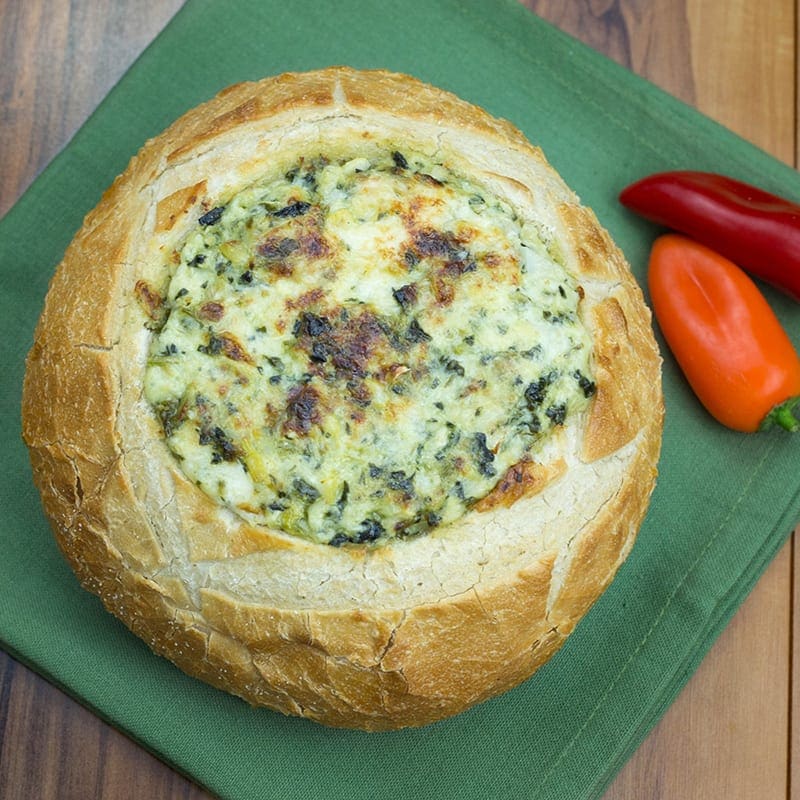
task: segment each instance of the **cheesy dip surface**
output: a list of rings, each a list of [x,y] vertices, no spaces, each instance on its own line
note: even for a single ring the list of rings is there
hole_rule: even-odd
[[[284,174],[268,177],[203,214],[175,257],[167,287],[136,286],[138,297],[156,311],[144,393],[161,421],[166,439],[184,474],[210,496],[251,522],[336,547],[420,535],[458,518],[534,458],[545,437],[586,405],[595,388],[591,370],[591,340],[578,315],[580,289],[549,250],[547,232],[519,219],[510,205],[431,158],[389,147],[339,158],[311,152]]]

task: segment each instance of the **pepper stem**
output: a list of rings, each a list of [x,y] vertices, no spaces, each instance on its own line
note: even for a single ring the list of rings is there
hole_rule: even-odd
[[[797,414],[800,409],[800,395],[789,399],[775,406],[765,417],[760,426],[760,430],[765,430],[777,425],[788,431],[793,432],[800,430],[800,418]]]

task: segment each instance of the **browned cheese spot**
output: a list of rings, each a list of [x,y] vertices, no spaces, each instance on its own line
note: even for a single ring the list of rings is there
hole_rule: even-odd
[[[284,277],[292,275],[298,262],[316,261],[327,258],[332,254],[332,248],[322,232],[323,218],[320,209],[311,209],[310,211],[294,218],[266,237],[256,248],[258,258],[255,266],[262,266],[275,276]]]
[[[209,301],[201,305],[197,313],[198,318],[208,321],[219,321],[225,313],[225,309],[222,303],[214,301]]]
[[[157,325],[163,323],[166,317],[167,310],[164,304],[164,299],[160,293],[153,289],[151,285],[144,280],[140,280],[135,284],[134,291],[136,299],[150,320]]]
[[[223,332],[214,336],[214,345],[219,347],[219,351],[226,357],[234,361],[247,363],[251,365],[255,363],[252,357],[234,334],[227,332]]]
[[[319,406],[320,397],[318,391],[308,384],[302,384],[292,388],[287,395],[286,418],[282,427],[284,435],[291,433],[301,436],[307,435],[311,429],[312,425],[319,425],[322,418]]]
[[[314,305],[319,304],[326,294],[323,289],[318,287],[304,293],[295,299],[287,299],[285,303],[287,310],[306,309]]]

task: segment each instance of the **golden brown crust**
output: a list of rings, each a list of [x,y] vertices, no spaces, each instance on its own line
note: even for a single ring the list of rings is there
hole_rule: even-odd
[[[196,207],[206,192],[206,181],[201,181],[197,184],[179,189],[159,201],[156,208],[155,232],[169,231],[174,227],[181,215],[187,215]]]
[[[523,497],[529,497],[542,491],[551,481],[565,473],[567,469],[567,463],[562,459],[558,459],[544,465],[533,461],[523,461],[511,467],[500,479],[493,490],[474,505],[474,509],[479,512],[486,512],[499,507],[510,507]]]
[[[402,75],[335,68],[235,85],[188,114],[146,145],[86,219],[54,277],[28,361],[23,400],[23,426],[39,490],[59,544],[81,582],[154,649],[193,675],[259,704],[329,724],[374,730],[429,723],[507,689],[523,680],[550,657],[611,579],[633,543],[654,484],[662,424],[659,360],[642,297],[617,247],[546,162],[513,126],[445,93]],[[587,413],[568,423],[533,465],[522,465],[461,521],[422,538],[368,550],[317,545],[249,524],[218,507],[183,476],[165,446],[158,422],[141,396],[149,326],[157,322],[164,264],[197,215],[257,176],[265,163],[289,164],[299,151],[322,138],[332,149],[355,138],[411,143],[426,152],[441,152],[549,233],[554,247],[583,288],[582,314],[594,337],[597,392]]]

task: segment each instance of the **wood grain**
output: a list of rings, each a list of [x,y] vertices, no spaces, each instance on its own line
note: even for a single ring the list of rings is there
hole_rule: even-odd
[[[54,799],[87,800],[94,798],[145,798],[177,800],[208,800],[209,795],[156,759],[58,690],[3,653],[0,662],[0,681],[3,688],[0,697],[0,797],[6,800]]]
[[[184,0],[138,0],[132,4],[110,1],[65,3],[54,0],[21,3],[16,0],[0,0],[0,50],[3,66],[0,70],[0,129],[3,133],[2,181],[0,185],[0,216],[62,148],[145,47],[176,12]]]
[[[800,700],[791,664],[800,663],[800,623],[793,607],[796,554],[791,543],[784,548],[670,710],[606,792],[604,800],[696,800],[721,797],[745,800],[800,799],[800,774],[795,773],[800,744]],[[779,158],[796,165],[796,70],[797,14],[794,0],[770,0],[767,4],[733,0],[521,0],[536,13],[731,128]],[[86,0],[26,2],[0,0],[0,165],[0,216],[4,213],[69,138],[181,4],[180,0],[138,0],[134,3]],[[8,800],[94,798],[121,800],[131,798],[206,800],[211,797],[7,655],[0,653],[0,797]]]

